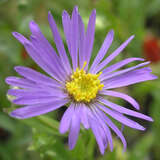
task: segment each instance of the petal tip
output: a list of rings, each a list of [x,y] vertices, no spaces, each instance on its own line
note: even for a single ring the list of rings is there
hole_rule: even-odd
[[[12,35],[15,37],[19,36],[19,33],[17,32],[12,32]]]
[[[74,8],[75,11],[78,12],[78,7],[77,4]]]
[[[145,128],[141,125],[137,123],[135,123],[135,129],[144,131],[146,128]]]
[[[32,25],[36,24],[34,21],[34,20],[32,20],[28,23]]]
[[[104,149],[100,149],[100,152],[103,156],[105,152],[105,150]]]
[[[37,24],[36,24],[34,20],[31,20],[29,23],[29,27],[32,33],[36,32],[37,30],[39,33],[39,28]]]
[[[29,23],[29,27],[31,28],[35,26],[37,24],[33,21],[35,20],[31,20]]]
[[[11,77],[7,77],[5,80],[6,83],[10,85],[10,81],[14,80],[13,79],[13,77],[9,76]]]
[[[140,61],[145,61],[145,59],[143,58],[139,58]]]
[[[23,117],[19,115],[14,111],[12,111],[9,115],[14,118],[21,119],[25,119]]]
[[[142,126],[138,128],[141,130],[144,131],[147,129]]]
[[[48,19],[50,20],[52,18],[52,14],[51,11],[48,11]]]
[[[154,81],[154,79],[158,79],[158,76],[154,75],[152,76]]]
[[[153,122],[154,122],[154,119],[151,118],[150,121]]]
[[[27,40],[23,35],[17,32],[12,32],[12,34],[20,43],[24,44]]]
[[[74,149],[74,145],[73,144],[69,144],[69,150],[73,150]]]
[[[92,12],[94,14],[96,14],[96,9],[93,9]]]
[[[150,117],[149,117],[148,121],[153,122],[155,121]]]
[[[109,35],[112,40],[114,36],[114,30],[112,28],[110,31],[109,29],[108,35]]]
[[[51,13],[51,11],[48,11],[48,15],[52,14]]]
[[[114,34],[114,30],[112,28],[109,32],[109,33]]]
[[[113,152],[113,147],[110,147],[110,151]]]
[[[132,37],[131,35],[127,41],[128,43],[132,40],[134,39],[135,35],[132,35]]]
[[[62,16],[68,15],[68,13],[65,9],[64,11],[63,9]]]
[[[7,77],[6,79],[5,77],[5,82],[8,83],[8,81],[9,77]]]
[[[14,69],[16,71],[18,71],[20,68],[20,66],[15,66]]]
[[[60,125],[59,130],[60,134],[64,134],[68,131],[65,131]]]

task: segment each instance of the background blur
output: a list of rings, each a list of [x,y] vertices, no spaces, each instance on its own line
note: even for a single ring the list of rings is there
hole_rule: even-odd
[[[14,107],[7,99],[6,94],[8,87],[4,81],[7,76],[17,75],[12,67],[18,65],[22,65],[31,67],[40,70],[28,56],[23,47],[11,34],[12,31],[16,31],[28,36],[30,35],[28,24],[30,20],[35,20],[39,25],[47,39],[53,44],[52,35],[47,20],[47,14],[50,9],[64,38],[62,29],[61,18],[62,10],[66,10],[70,13],[75,5],[78,5],[80,13],[86,25],[90,14],[93,8],[97,9],[96,31],[93,54],[95,56],[103,41],[109,29],[114,29],[115,33],[115,39],[108,53],[110,53],[131,35],[134,34],[135,38],[121,54],[116,59],[116,61],[129,57],[144,57],[151,61],[151,67],[156,75],[160,76],[160,0],[74,0],[0,0],[0,160],[74,160],[148,160],[160,160],[160,112],[160,80],[151,81],[133,85],[133,86],[122,88],[122,91],[134,97],[141,104],[141,112],[153,117],[155,123],[149,123],[135,119],[148,129],[144,132],[138,131],[125,127],[124,134],[128,143],[128,149],[124,154],[122,151],[122,143],[114,136],[114,151],[111,153],[108,149],[103,157],[101,156],[94,138],[90,131],[82,131],[79,137],[76,147],[73,151],[69,151],[67,145],[67,140],[66,135],[60,136],[57,131],[58,123],[54,119],[60,120],[64,110],[54,112],[41,117],[37,117],[26,120],[17,120],[9,117],[7,113]],[[116,102],[128,107],[128,104],[116,98]]]

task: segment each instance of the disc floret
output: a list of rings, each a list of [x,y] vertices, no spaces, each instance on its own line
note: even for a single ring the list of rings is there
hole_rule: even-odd
[[[101,72],[97,74],[86,73],[86,71],[84,70],[86,63],[86,61],[81,69],[77,68],[75,72],[71,75],[71,81],[68,81],[66,84],[66,88],[70,96],[71,95],[74,99],[75,101],[80,102],[89,102],[93,99],[96,98],[98,91],[102,90],[102,89],[104,85],[100,83],[99,76],[100,76],[102,72]]]

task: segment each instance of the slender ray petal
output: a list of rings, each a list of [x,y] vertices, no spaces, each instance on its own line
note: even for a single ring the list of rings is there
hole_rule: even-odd
[[[5,81],[6,81],[7,84],[18,87],[25,88],[36,88],[39,86],[37,84],[32,81],[22,78],[11,76],[13,77],[7,77]]]
[[[118,75],[120,75],[126,73],[130,71],[132,71],[136,69],[149,64],[151,62],[143,62],[145,63],[141,63],[135,66],[125,69],[112,73],[108,74],[108,73],[105,74],[104,72],[103,75],[100,77],[101,81],[117,76]]]
[[[79,29],[79,64],[81,69],[83,65],[85,60],[85,53],[86,55],[85,50],[85,38],[86,40],[85,33],[85,29],[84,24],[80,15],[78,15]]]
[[[151,70],[147,67],[145,68],[139,69],[132,71],[129,72],[118,76],[116,76],[107,80],[105,80],[103,84],[105,85],[104,89],[110,89],[122,87],[137,83],[149,80],[153,80],[157,78],[156,76],[149,73],[150,71]]]
[[[12,32],[12,34],[18,41],[24,45],[24,43],[28,41],[28,39],[26,38],[21,34],[17,32]]]
[[[71,27],[71,20],[69,14],[68,15],[67,11],[64,10],[62,14],[62,18],[63,28],[66,40],[68,47],[69,52],[71,55],[71,31],[70,33]]]
[[[104,154],[105,147],[103,143],[102,137],[98,135],[100,135],[99,123],[93,119],[94,118],[89,117],[89,123],[93,132],[93,134],[94,134],[99,147],[101,154]]]
[[[65,95],[61,92],[58,91],[57,93],[55,90],[54,94],[55,93],[54,97],[53,95],[51,96],[47,95],[47,96],[42,95],[44,96],[40,95],[30,95],[17,98],[13,100],[13,103],[20,105],[28,105],[41,104],[51,102],[55,102],[53,101],[58,100],[63,98],[67,98],[66,95]]]
[[[133,62],[134,61],[144,61],[144,59],[142,58],[129,58],[125,59],[110,66],[104,69],[102,75],[105,75],[118,69],[128,64],[129,63]]]
[[[56,59],[52,60],[51,59],[48,53],[47,55],[46,52],[47,54],[47,50],[43,47],[42,46],[39,39],[38,39],[34,36],[30,36],[30,41],[31,39],[32,45],[33,45],[35,50],[36,50],[38,56],[46,66],[50,69],[52,73],[56,76],[62,81],[64,81],[64,79],[62,75],[64,75],[66,78],[66,74],[64,70],[61,66],[62,66],[60,62],[59,63],[57,59],[57,62]],[[57,67],[58,69],[60,71],[57,71]],[[45,56],[42,56],[43,55]]]
[[[87,114],[89,109],[88,108],[85,104],[80,104],[79,111],[80,109],[81,117],[80,115],[81,122],[83,125],[85,129],[89,129],[90,125],[89,127],[88,117]]]
[[[91,64],[90,72],[92,73],[96,73],[94,72],[95,70],[93,69],[95,69],[97,65],[101,62],[107,52],[109,48],[112,43],[114,35],[114,31],[112,30],[110,31],[109,32],[106,37],[97,55],[93,62],[92,66]]]
[[[32,34],[33,35],[39,39],[43,44],[43,45],[47,46],[49,52],[50,50],[51,53],[50,54],[52,58],[55,57],[53,58],[58,58],[58,55],[57,57],[56,53],[53,48],[48,41],[44,36],[41,31],[38,25],[33,21],[32,20],[29,24],[29,27]],[[51,54],[52,53],[52,56]]]
[[[126,41],[118,48],[109,56],[99,65],[98,65],[96,69],[96,73],[100,71],[102,69],[110,62],[119,54],[122,52],[122,51],[134,37],[135,36],[132,36]]]
[[[51,28],[55,43],[61,59],[63,66],[65,66],[65,68],[68,74],[72,73],[71,72],[71,69],[67,55],[64,47],[63,42],[60,35],[56,24],[50,12],[48,14],[48,20],[50,25],[50,29]]]
[[[31,37],[35,37],[31,39],[33,43],[34,43],[38,50],[41,49],[41,51],[44,50],[44,54],[42,55],[45,55],[46,60],[47,59],[48,63],[48,64],[53,65],[53,64],[58,66],[59,68],[60,69],[64,71],[64,68],[62,64],[61,66],[61,62],[60,59],[53,48],[47,40],[43,35],[40,30],[40,29],[37,24],[33,21],[31,21],[29,25],[30,29],[32,33]],[[41,54],[40,56],[42,56]],[[46,57],[50,57],[48,58]],[[53,67],[52,69],[54,69]]]
[[[105,150],[107,148],[108,144],[108,140],[106,134],[107,134],[105,130],[103,129],[105,128],[99,127],[98,128],[99,132],[99,136],[100,136],[103,142],[104,148]],[[99,125],[100,127],[100,124]]]
[[[129,115],[135,117],[149,121],[153,121],[154,120],[150,117],[143,114],[139,113],[135,111],[133,111],[129,109],[125,108],[121,106],[111,102],[105,99],[100,98],[99,101],[100,102],[106,105],[107,106],[108,106],[114,110],[120,113]]]
[[[16,72],[28,79],[32,81],[37,82],[41,84],[48,85],[54,87],[59,87],[61,86],[60,83],[59,83],[53,79],[32,69],[27,67],[26,67],[19,66],[15,67]]]
[[[38,83],[32,81],[24,78],[14,77],[10,77],[6,78],[6,83],[12,85],[10,86],[14,86],[27,89],[43,91],[44,89],[50,92],[53,92],[53,94],[55,90],[60,90],[57,88],[49,87],[45,85],[42,85]]]
[[[72,116],[70,128],[69,137],[68,144],[69,142],[69,148],[72,150],[74,147],[76,143],[78,136],[80,128],[80,115],[79,110],[77,105],[74,109],[74,112]]]
[[[71,122],[72,117],[74,113],[74,106],[72,102],[71,104],[67,109],[63,115],[60,122],[59,130],[61,134],[63,134],[67,132],[69,130]]]
[[[56,74],[51,71],[51,70],[44,62],[40,57],[39,55],[39,51],[38,53],[35,48],[28,39],[27,39],[22,35],[20,33],[14,32],[12,33],[15,38],[24,45],[24,46],[26,50],[30,56],[42,69],[55,78],[56,78],[58,79]]]
[[[99,135],[101,138],[104,146],[104,150],[107,148],[108,144],[108,133],[106,131],[106,124],[104,129],[104,127],[103,127],[101,123],[100,123],[98,119],[95,119],[97,123],[97,127],[99,134]],[[103,125],[104,125],[104,124],[103,123]],[[108,128],[108,127],[107,126],[107,128]]]
[[[87,29],[86,34],[85,49],[85,61],[87,62],[86,69],[90,61],[91,55],[92,50],[94,41],[95,28],[96,18],[96,10],[93,10],[90,16]]]
[[[46,61],[45,63],[44,59],[42,59],[42,55],[47,55],[45,54],[40,54],[40,52],[36,50],[35,46],[32,45],[31,42],[22,35],[20,33],[14,32],[12,33],[15,38],[23,44],[28,53],[35,62],[47,72],[47,73],[56,78],[57,77],[57,73],[55,73],[56,70],[53,71],[53,68],[56,68],[54,67],[52,67],[52,70],[48,65],[48,62],[46,65]],[[44,57],[46,58],[48,58],[46,59],[50,61],[51,59],[53,60],[54,60],[54,61],[50,64],[54,64],[52,63],[55,61],[56,63],[55,64],[57,63],[58,59],[58,58],[57,56],[56,61],[55,60],[55,56],[56,57],[55,55],[53,58],[51,58],[52,56],[53,55],[49,55],[51,56],[50,58]],[[32,35],[32,41],[37,44],[37,39],[35,39]],[[54,49],[52,52],[50,51],[51,53],[53,52],[54,53]],[[39,43],[42,41],[38,41]],[[39,46],[38,49],[40,49]],[[42,50],[41,50],[42,52],[44,51]],[[48,46],[47,48],[49,48]],[[56,52],[55,54],[56,55]]]
[[[55,110],[59,108],[68,102],[68,100],[64,99],[64,100],[62,99],[60,100],[59,100],[52,102],[44,104],[34,105],[23,107],[15,110],[10,113],[11,116],[19,119],[24,119],[32,117],[41,115]]]
[[[100,94],[109,96],[118,97],[123,99],[130,103],[134,108],[139,110],[139,108],[140,108],[138,103],[135,101],[137,100],[135,100],[131,97],[123,93],[118,92],[114,91],[106,90],[104,90],[100,92]]]
[[[135,129],[140,130],[144,130],[145,128],[136,122],[133,121],[129,119],[123,115],[118,112],[114,111],[115,110],[110,110],[110,109],[100,104],[98,104],[98,107],[106,113],[115,119],[123,124]]]
[[[56,80],[61,81],[60,77],[59,77],[54,69],[47,65],[49,64],[45,62],[44,61],[39,54],[39,53],[36,49],[32,44],[33,43],[27,42],[25,42],[24,45],[25,48],[27,52],[28,52],[32,59],[34,59],[35,62],[49,74],[55,78]]]
[[[97,118],[100,122],[101,126],[102,126],[108,141],[110,146],[110,150],[113,151],[113,147],[112,136],[110,130],[106,124],[105,126],[104,120],[100,117],[96,111],[95,107],[96,109],[96,105],[94,108],[94,113]]]
[[[33,36],[38,38],[36,39],[39,39],[39,43],[43,46],[41,47],[45,47],[46,49],[46,54],[48,54],[51,60],[58,61],[59,61],[59,57],[57,55],[55,51],[48,41],[41,32],[40,29],[37,24],[33,21],[31,21],[29,25],[31,31]]]
[[[79,37],[77,36],[79,36],[78,31],[78,7],[75,7],[72,13],[71,26],[71,31],[70,29],[71,35],[71,54],[72,60],[73,68],[74,72],[78,66],[78,41]]]
[[[121,140],[123,144],[124,148],[124,152],[126,150],[127,144],[125,139],[122,133],[114,123],[99,109],[97,107],[96,109],[100,117],[104,117],[103,118],[106,123],[117,135]]]
[[[9,89],[7,93],[9,95],[16,96],[17,98],[20,97],[32,95],[43,96],[50,96],[53,95],[51,96],[55,95],[54,91],[53,93],[48,91],[49,90],[46,91],[45,89],[41,89],[37,88],[39,89],[35,89],[31,88],[33,89]]]

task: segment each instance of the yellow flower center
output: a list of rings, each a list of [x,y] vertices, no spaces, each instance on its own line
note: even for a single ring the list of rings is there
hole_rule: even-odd
[[[66,88],[70,96],[72,96],[72,99],[73,97],[75,101],[80,102],[89,102],[93,99],[97,97],[96,96],[99,90],[103,90],[102,89],[104,85],[100,83],[100,80],[98,79],[102,72],[101,72],[97,74],[86,73],[86,71],[84,69],[86,62],[84,62],[82,69],[77,68],[75,72],[71,75],[71,81],[68,81],[66,84]]]

